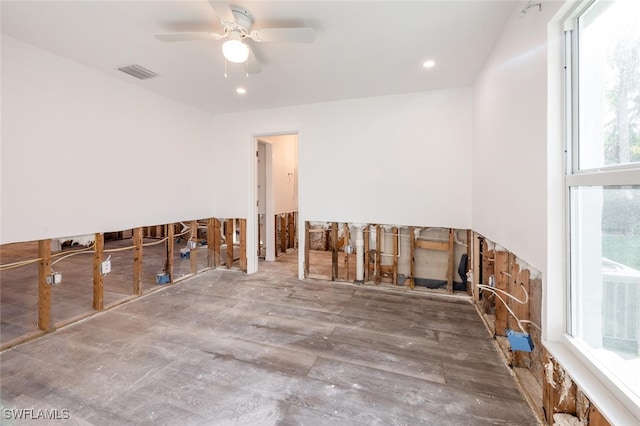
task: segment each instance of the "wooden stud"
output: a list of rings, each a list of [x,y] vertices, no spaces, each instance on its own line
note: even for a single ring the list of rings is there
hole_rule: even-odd
[[[495,255],[495,285],[497,289],[507,292],[509,291],[508,285],[509,281],[509,277],[505,273],[509,274],[509,253],[505,251],[498,251]],[[495,298],[495,334],[499,336],[505,336],[505,331],[508,327],[508,311],[505,305],[497,298]],[[501,298],[506,301],[506,296]]]
[[[207,221],[207,265],[210,269],[215,267],[215,246],[214,242],[215,238],[215,219],[210,217]]]
[[[415,270],[415,245],[416,241],[415,236],[415,227],[409,227],[410,247],[410,270],[409,285],[412,290],[415,286],[414,272]]]
[[[288,230],[287,228],[288,236],[288,248],[295,248],[295,239],[296,233],[295,224],[296,220],[295,216],[295,212],[292,212],[288,214]]]
[[[530,292],[530,272],[527,268],[521,271],[518,265],[515,261],[515,256],[513,256],[512,265],[512,283],[510,293],[522,300],[525,298],[524,291],[528,293]],[[514,366],[519,367],[524,367],[528,368],[531,364],[531,354],[526,352],[517,351],[514,353],[513,362]],[[530,310],[529,306],[530,300],[528,304],[523,304],[515,302],[513,308],[514,312],[519,319],[524,320],[530,320]],[[511,328],[517,330],[519,330],[514,318]],[[522,325],[529,333],[531,328],[526,322]],[[522,290],[522,286],[524,286],[524,290]]]
[[[258,234],[257,249],[257,253],[258,257],[261,257],[261,243],[262,239],[261,228],[261,216],[259,213],[257,216],[257,228]]]
[[[214,229],[213,230],[213,267],[217,268],[217,267],[221,266],[221,242],[222,238],[221,233],[221,221],[215,218],[214,217],[213,222]]]
[[[51,285],[46,283],[47,278],[51,273],[51,240],[47,239],[48,240],[40,240],[38,244],[38,256],[40,259],[38,267],[38,328],[44,331],[49,331],[51,327]]]
[[[240,259],[240,268],[242,272],[247,272],[247,246],[246,241],[247,243],[246,236],[246,219],[239,219],[240,235],[240,249],[239,247],[240,253],[239,255]]]
[[[375,284],[379,284],[381,281],[381,243],[383,236],[381,235],[382,229],[380,225],[376,225],[376,243],[375,266]]]
[[[472,281],[470,284],[473,297],[477,304],[479,300],[479,292],[476,286],[479,282],[480,277],[480,273],[482,265],[480,263],[480,238],[478,238],[478,234],[472,231],[472,237],[470,241],[469,240],[469,245],[472,246],[471,257],[472,277]]]
[[[338,280],[338,225],[335,221],[331,225],[331,232],[332,254],[332,281]]]
[[[472,270],[472,242],[471,244],[472,231],[468,229],[466,233],[467,255],[467,260],[466,271],[467,273]],[[473,284],[468,282],[465,276],[464,283],[466,284],[467,290],[468,295],[473,296]]]
[[[104,243],[104,235],[101,233],[95,233],[95,249],[93,259],[93,309],[100,311],[104,309],[104,283],[101,271],[101,265],[103,257]]]
[[[227,245],[227,252],[226,265],[227,269],[230,269],[233,263],[234,259],[234,244],[233,240],[234,228],[234,219],[226,219],[225,237]]]
[[[398,285],[398,263],[399,241],[399,228],[393,226],[392,230],[393,236],[393,262],[392,281],[393,285]]]
[[[279,215],[275,215],[274,218],[274,253],[275,257],[278,257],[279,253],[279,248],[280,244],[279,239],[279,230],[280,220]]]
[[[194,275],[197,274],[197,269],[198,263],[197,265],[198,255],[198,240],[197,236],[198,228],[198,222],[194,220],[190,222],[190,229],[189,238],[190,244],[195,243],[194,248],[190,249],[189,255],[190,263],[190,273]]]
[[[447,290],[449,293],[453,293],[453,283],[455,267],[454,263],[455,245],[455,240],[454,236],[455,230],[450,228],[449,230],[448,249],[448,258],[447,281]]]
[[[370,278],[370,225],[366,225],[363,230],[364,246],[364,282],[368,282]]]
[[[287,221],[286,214],[281,216],[280,217],[280,249],[282,253],[286,253],[287,249]]]
[[[442,241],[415,240],[415,247],[417,248],[426,249],[438,251],[444,251],[448,252],[450,246],[448,242]]]
[[[606,419],[598,410],[592,403],[589,409],[588,415],[588,419],[586,423],[590,426],[612,426]]]
[[[489,285],[490,277],[494,275],[495,265],[495,250],[488,250],[488,243],[486,239],[483,239],[482,248],[482,284]],[[484,312],[489,312],[496,298],[489,291],[484,291],[482,294],[482,303]]]
[[[142,295],[143,291],[143,285],[142,287],[143,277],[143,261],[142,263],[143,256],[143,239],[142,228],[138,227],[133,229],[133,243],[134,247],[133,252],[133,295]]]
[[[310,268],[310,263],[309,265],[310,259],[310,225],[308,221],[305,221],[305,239],[304,243],[305,247],[304,246],[305,251],[304,256],[305,256],[304,265],[304,278],[308,277]]]
[[[169,282],[173,284],[173,276],[174,254],[174,242],[175,224],[167,224],[167,239],[165,242],[165,252],[166,250],[165,265],[164,272],[169,275]]]

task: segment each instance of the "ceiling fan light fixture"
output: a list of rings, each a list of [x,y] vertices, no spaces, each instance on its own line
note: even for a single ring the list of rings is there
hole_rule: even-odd
[[[224,42],[222,46],[223,56],[229,61],[235,63],[242,63],[246,62],[249,56],[249,49],[247,45],[240,40],[235,39],[231,39]]]

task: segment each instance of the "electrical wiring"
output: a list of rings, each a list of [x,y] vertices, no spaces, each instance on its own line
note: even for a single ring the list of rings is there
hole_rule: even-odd
[[[55,265],[61,261],[73,256],[81,254],[94,254],[96,250],[91,250],[93,251],[76,251],[68,254],[59,258],[52,262],[51,261],[51,266]]]
[[[480,289],[489,291],[493,293],[504,305],[507,310],[513,317],[517,322],[520,329],[523,333],[528,334],[528,332],[523,327],[522,323],[528,323],[532,325],[541,330],[540,326],[528,320],[522,320],[518,318],[518,317],[508,305],[506,301],[499,295],[502,294],[521,304],[528,304],[529,296],[523,284],[519,284],[525,293],[525,300],[521,300],[506,291],[482,284],[476,284]]]
[[[20,267],[25,266],[32,263],[36,263],[42,260],[42,258],[36,258],[38,259],[33,259],[22,261],[15,262],[7,264],[1,265],[0,266],[0,271],[2,271],[16,268]]]
[[[169,239],[169,237],[167,237],[160,239],[160,240],[147,243],[145,243],[141,246],[145,247],[157,245],[163,243]]]
[[[83,252],[91,250],[95,248],[95,241],[91,246],[80,249],[75,250],[66,252],[62,251],[58,253],[51,255],[51,258],[56,258],[61,256],[65,256],[70,254]]]
[[[135,248],[135,246],[128,246],[126,247],[109,249],[105,249],[104,248],[103,253],[110,253],[123,251],[130,250]]]

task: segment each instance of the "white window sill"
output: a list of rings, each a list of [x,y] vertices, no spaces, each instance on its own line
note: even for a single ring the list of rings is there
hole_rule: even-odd
[[[609,388],[605,382],[595,374],[590,368],[575,352],[577,348],[570,348],[570,336],[566,336],[566,342],[554,341],[543,341],[544,346],[582,391],[612,425],[640,425],[640,405],[635,404],[631,401],[618,390],[617,392]]]

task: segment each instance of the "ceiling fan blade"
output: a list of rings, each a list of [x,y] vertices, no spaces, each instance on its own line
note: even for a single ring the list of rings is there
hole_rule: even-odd
[[[233,14],[230,6],[227,1],[209,0],[210,4],[217,16],[219,20],[227,22],[233,23],[235,22],[235,18]]]
[[[269,28],[252,31],[251,36],[252,39],[258,42],[282,42],[305,43],[312,43],[315,39],[315,33],[313,29],[304,27],[306,28]]]
[[[247,73],[250,74],[256,74],[261,72],[261,67],[253,51],[249,45],[249,56],[247,62]]]
[[[204,32],[186,32],[184,33],[168,33],[156,34],[155,37],[157,39],[164,42],[176,42],[196,40],[220,40],[226,36],[216,33]]]

